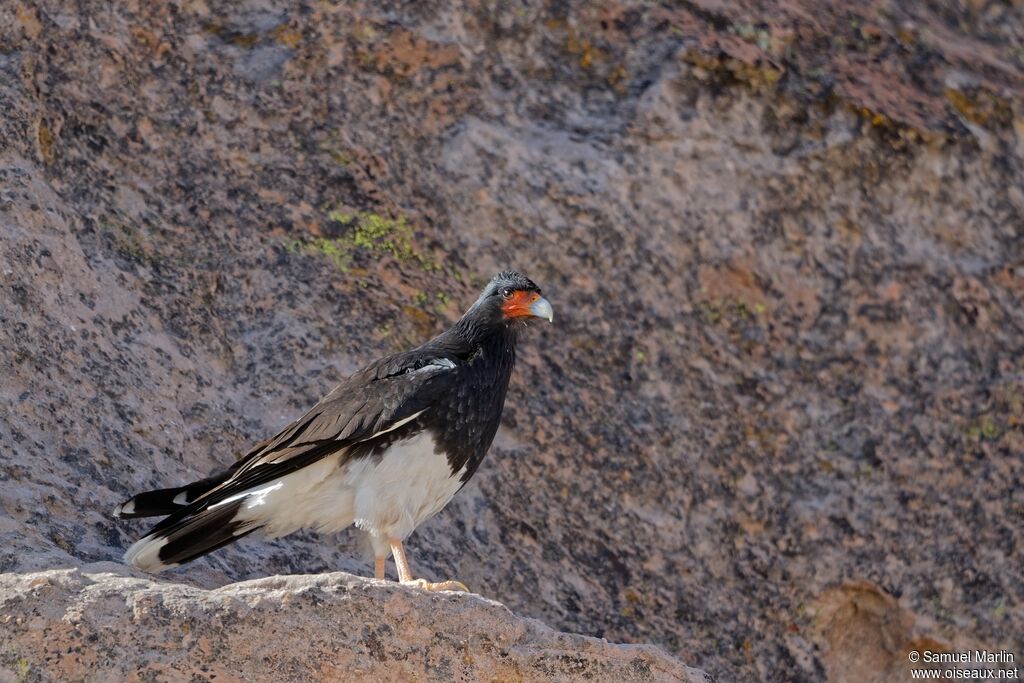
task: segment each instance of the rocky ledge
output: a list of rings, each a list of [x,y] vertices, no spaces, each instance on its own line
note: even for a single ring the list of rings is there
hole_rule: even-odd
[[[678,681],[707,683],[711,677],[650,646],[613,644],[604,640],[557,632],[538,621],[517,616],[501,604],[472,594],[430,593],[342,573],[269,577],[208,590],[133,576],[117,565],[105,563],[82,568],[0,576],[0,680],[264,681],[341,680],[499,680]]]

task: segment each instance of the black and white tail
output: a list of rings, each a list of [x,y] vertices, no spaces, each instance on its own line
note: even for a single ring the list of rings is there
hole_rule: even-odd
[[[167,516],[145,536],[131,546],[125,554],[125,560],[133,566],[148,572],[156,572],[176,566],[219,548],[259,528],[248,522],[240,522],[233,519],[239,508],[240,500],[232,504],[216,504],[214,500],[196,504],[199,499],[228,480],[233,472],[232,468],[184,486],[154,490],[137,494],[115,508],[114,515],[119,518],[134,518],[158,516]]]
[[[125,554],[125,561],[137,568],[149,572],[156,572],[178,566],[222,547],[259,529],[262,525],[253,521],[235,519],[244,501],[240,499],[195,509],[195,506],[182,510],[165,519],[152,530],[129,548]]]
[[[292,457],[247,468],[248,460],[244,458],[225,471],[182,487],[154,490],[137,495],[115,508],[114,515],[124,518],[168,515],[125,552],[125,561],[135,567],[148,572],[157,572],[183,564],[231,543],[270,524],[277,535],[302,527],[303,520],[283,513],[296,499],[296,491],[285,483],[297,477],[298,491],[305,491],[337,468],[337,462],[323,459],[343,447],[334,439],[305,445]],[[283,532],[279,523],[282,517],[291,524]],[[264,444],[258,444],[249,455],[257,454]],[[306,467],[321,461],[322,467]]]

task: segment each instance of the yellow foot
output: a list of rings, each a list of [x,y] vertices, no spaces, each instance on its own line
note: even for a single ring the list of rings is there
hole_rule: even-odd
[[[400,582],[404,585],[414,586],[427,591],[453,591],[470,592],[467,586],[461,582],[456,580],[449,580],[438,582],[429,582],[424,579],[420,578]]]

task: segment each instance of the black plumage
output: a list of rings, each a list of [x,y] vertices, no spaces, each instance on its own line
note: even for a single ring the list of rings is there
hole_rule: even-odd
[[[186,562],[262,528],[274,535],[304,526],[333,529],[338,524],[326,518],[335,510],[344,518],[352,497],[352,522],[371,535],[381,575],[383,554],[391,547],[402,575],[401,542],[423,515],[435,513],[477,471],[497,431],[515,358],[516,339],[526,320],[536,317],[551,319],[551,308],[533,282],[512,270],[496,275],[467,313],[449,329],[415,349],[378,360],[344,380],[310,410],[272,438],[259,443],[227,470],[185,486],[141,493],[120,506],[116,512],[121,517],[169,515],[128,551],[126,558],[140,568],[156,570]],[[443,457],[448,465],[444,475],[428,458]],[[331,498],[329,486],[338,486],[338,499]]]

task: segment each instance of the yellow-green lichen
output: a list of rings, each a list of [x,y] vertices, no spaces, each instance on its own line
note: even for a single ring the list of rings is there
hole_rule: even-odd
[[[413,262],[426,271],[437,270],[438,266],[434,261],[417,250],[413,244],[413,232],[405,217],[389,218],[370,212],[349,213],[338,210],[328,212],[328,218],[332,223],[339,224],[344,231],[342,235],[334,238],[318,237],[287,241],[283,245],[290,252],[325,256],[331,260],[339,270],[348,271],[356,255],[361,254],[375,258],[390,257],[400,262]]]
[[[987,416],[983,416],[966,429],[966,436],[973,440],[993,440],[999,436],[1000,432],[999,427],[991,417]]]
[[[293,253],[301,253],[324,256],[330,259],[338,269],[344,271],[348,269],[351,263],[351,252],[340,243],[340,241],[321,237],[316,237],[303,240],[293,240],[285,243],[286,249]]]
[[[14,662],[13,670],[14,668],[15,679],[18,683],[22,683],[28,680],[31,672],[31,667],[30,663],[26,658],[18,657]]]
[[[767,308],[763,303],[757,302],[749,304],[739,298],[734,299],[710,299],[697,302],[697,310],[706,321],[712,324],[734,321],[745,322],[766,314]]]

